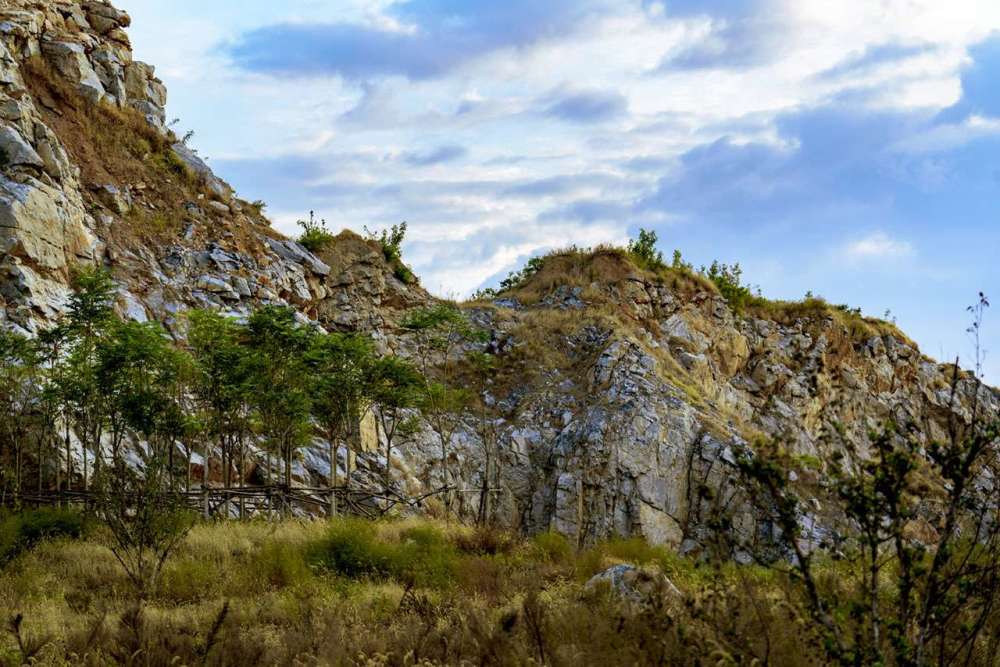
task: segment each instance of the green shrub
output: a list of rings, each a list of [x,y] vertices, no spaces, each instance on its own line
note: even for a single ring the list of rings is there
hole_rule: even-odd
[[[642,268],[656,272],[666,268],[662,253],[655,248],[658,240],[657,234],[653,230],[640,229],[639,238],[630,240],[627,247],[627,251],[634,262]]]
[[[164,571],[160,586],[159,595],[165,599],[177,602],[194,602],[215,597],[218,593],[217,586],[220,580],[218,564],[209,560],[184,559],[175,561]]]
[[[380,245],[385,259],[393,269],[394,276],[406,285],[413,285],[419,282],[417,277],[402,259],[402,246],[407,230],[407,224],[405,221],[397,225],[392,225],[389,230],[382,230],[378,233],[373,232],[366,227],[365,229],[368,239],[376,242]]]
[[[391,553],[386,545],[377,541],[374,527],[370,523],[353,519],[347,519],[334,523],[326,537],[316,549],[312,558],[315,563],[326,569],[350,577],[359,577],[367,575],[386,576],[390,574]]]
[[[458,557],[457,550],[438,530],[430,527],[413,528],[403,534],[403,541],[398,547],[395,562],[394,576],[403,582],[425,587],[445,587],[450,583],[457,568]]]
[[[449,584],[457,567],[458,557],[456,549],[435,528],[413,528],[403,533],[399,543],[380,541],[373,524],[359,520],[344,520],[336,523],[314,551],[312,560],[324,569],[354,578],[362,577],[391,578],[404,583],[424,587],[443,587]]]
[[[750,287],[742,283],[742,269],[738,263],[731,265],[714,261],[708,269],[702,268],[702,273],[715,284],[721,294],[725,299],[734,312],[740,313],[749,305],[760,297],[755,296]]]
[[[573,548],[566,537],[554,531],[550,531],[533,536],[531,543],[533,550],[537,558],[544,561],[551,562],[563,562],[570,559],[573,552]]]
[[[12,514],[0,519],[0,563],[7,562],[26,550],[46,539],[61,537],[78,538],[83,535],[85,525],[83,516],[75,511],[53,508],[45,508]]]
[[[311,252],[316,253],[321,251],[333,241],[335,237],[328,229],[325,219],[316,220],[315,211],[309,211],[309,220],[301,220],[297,221],[297,225],[303,229],[303,233],[299,236],[298,241],[304,247]]]

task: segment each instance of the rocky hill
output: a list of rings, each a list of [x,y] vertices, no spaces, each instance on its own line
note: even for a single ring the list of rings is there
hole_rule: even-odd
[[[0,9],[0,243],[0,314],[12,326],[33,333],[54,320],[65,306],[69,273],[77,262],[100,262],[110,266],[121,283],[120,308],[131,318],[161,320],[176,333],[175,314],[187,307],[202,305],[239,313],[263,303],[294,304],[305,316],[338,325],[377,328],[395,310],[427,299],[422,290],[405,286],[380,270],[379,248],[347,235],[330,265],[271,230],[259,209],[243,201],[165,126],[166,90],[150,65],[133,60],[126,31],[130,16],[103,2],[13,0]]]
[[[953,368],[928,359],[896,327],[815,300],[792,304],[763,302],[736,310],[709,281],[686,270],[646,270],[620,249],[559,252],[505,293],[461,307],[486,335],[498,362],[483,386],[484,413],[460,423],[445,454],[459,512],[470,516],[482,511],[485,493],[490,514],[533,533],[553,528],[582,542],[617,533],[643,535],[654,542],[695,548],[702,539],[708,505],[728,502],[736,492],[733,448],[763,437],[780,439],[801,455],[823,459],[831,454],[830,431],[861,441],[886,420],[918,425],[931,437],[942,435],[952,413],[966,421],[977,399],[995,414],[1000,396],[963,372],[952,401]],[[66,307],[71,273],[79,263],[109,266],[119,286],[118,308],[127,319],[161,321],[176,338],[184,337],[183,310],[210,307],[238,316],[264,304],[292,305],[304,319],[327,329],[367,331],[388,351],[413,356],[418,348],[414,335],[399,326],[407,311],[435,302],[425,291],[396,277],[378,243],[344,231],[317,255],[272,230],[259,205],[240,200],[165,124],[166,91],[151,66],[133,60],[127,35],[128,15],[101,1],[6,0],[0,16],[0,324],[33,335],[56,322]],[[399,488],[415,495],[441,486],[440,445],[427,427],[400,445],[389,467]],[[322,443],[299,460],[296,475],[303,480],[328,478]],[[363,457],[359,478],[374,474],[388,463],[373,452]]]

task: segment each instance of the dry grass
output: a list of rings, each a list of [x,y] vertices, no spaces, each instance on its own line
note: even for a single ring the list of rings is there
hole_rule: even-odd
[[[685,267],[663,267],[653,271],[639,266],[626,250],[609,245],[586,250],[573,247],[546,255],[540,269],[504,295],[516,299],[525,306],[535,306],[541,303],[559,287],[580,288],[580,298],[590,307],[616,311],[616,317],[622,314],[616,288],[630,281],[666,286],[683,301],[689,301],[700,295],[720,295],[717,286],[704,275]],[[845,332],[845,340],[852,344],[865,342],[875,336],[890,336],[917,350],[917,345],[892,323],[876,318],[864,317],[846,308],[833,305],[820,298],[811,297],[798,301],[772,300],[757,296],[749,298],[736,315],[770,320],[787,327],[803,320],[813,330],[831,320]]]
[[[699,293],[717,293],[715,286],[708,280],[694,272],[666,267],[654,271],[638,266],[625,249],[603,245],[590,249],[570,248],[554,251],[545,256],[540,270],[503,295],[515,299],[527,306],[537,305],[559,287],[580,288],[582,298],[589,303],[609,303],[613,301],[609,289],[632,280],[651,284],[660,283],[666,285],[683,297],[690,298]]]
[[[218,197],[170,148],[176,137],[162,135],[149,125],[142,114],[130,108],[121,108],[107,103],[93,104],[41,59],[37,58],[28,62],[23,69],[26,81],[46,124],[54,131],[68,151],[72,163],[79,167],[84,194],[93,208],[102,206],[89,189],[110,184],[122,190],[133,185],[134,207],[125,217],[125,224],[114,225],[109,232],[111,241],[127,246],[141,245],[156,247],[166,242],[175,242],[188,214],[183,207],[186,202],[206,202]],[[246,204],[242,209],[253,225],[233,225],[234,243],[252,252],[260,249],[259,233],[275,236],[258,208]],[[218,236],[218,230],[210,227],[197,232]],[[209,216],[218,215],[204,207]]]
[[[756,299],[748,306],[747,313],[758,318],[770,320],[782,325],[790,325],[801,320],[814,324],[819,324],[826,320],[831,320],[845,331],[852,342],[865,342],[873,337],[881,337],[890,336],[917,350],[918,346],[894,324],[877,318],[864,317],[854,312],[833,305],[820,298],[807,298],[801,301],[788,301]]]
[[[41,647],[33,665],[69,665],[141,664],[280,665],[596,664],[619,665],[672,664],[709,657],[721,648],[731,654],[747,656],[764,648],[709,644],[703,605],[724,606],[728,618],[739,600],[710,592],[722,578],[730,589],[748,577],[729,567],[724,578],[638,540],[618,540],[578,553],[554,533],[526,541],[500,531],[413,519],[372,525],[379,546],[405,545],[418,536],[432,535],[451,560],[453,579],[417,590],[391,577],[349,577],[317,567],[313,554],[331,529],[326,522],[234,523],[197,526],[167,568],[159,593],[137,610],[126,580],[98,534],[84,541],[51,541],[20,557],[0,574],[0,608],[24,615],[22,637]],[[659,598],[642,610],[624,606],[606,592],[587,593],[582,584],[595,573],[623,561],[666,573],[685,590],[698,591],[690,600]],[[0,638],[0,659],[18,665],[20,657],[13,634]],[[773,664],[801,664],[790,660],[772,659]]]
[[[827,665],[796,587],[781,572],[733,564],[700,565],[638,539],[616,539],[579,551],[554,532],[525,539],[500,531],[427,520],[409,519],[371,524],[356,521],[206,524],[194,528],[170,564],[157,595],[138,605],[99,531],[84,540],[45,542],[0,570],[0,607],[8,618],[21,613],[20,639],[36,665],[568,665]],[[410,553],[417,564],[428,558],[446,564],[450,577],[414,587],[400,572],[349,574],[324,566],[323,553],[350,545],[355,562],[383,553]],[[640,566],[653,577],[666,574],[680,592],[652,587],[644,604],[625,603],[603,588],[589,589],[584,584],[592,575],[621,562]],[[0,664],[20,664],[25,660],[12,626],[0,639]],[[823,587],[842,587],[853,578],[842,561],[822,569],[818,578]],[[996,664],[995,657],[978,654],[971,664]]]

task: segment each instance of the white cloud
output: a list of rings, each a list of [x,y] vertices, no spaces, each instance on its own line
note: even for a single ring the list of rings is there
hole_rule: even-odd
[[[1000,135],[1000,118],[987,117],[978,115],[973,115],[958,123],[940,125],[895,147],[898,151],[917,154],[938,152],[957,148],[979,139],[994,136]]]
[[[512,265],[518,258],[557,242],[598,242],[623,235],[627,228],[670,220],[670,211],[655,211],[662,219],[614,215],[616,203],[637,201],[683,166],[679,158],[687,151],[724,138],[734,146],[752,143],[799,151],[795,136],[778,129],[781,117],[858,94],[859,104],[878,111],[933,114],[955,103],[961,94],[960,75],[969,62],[968,47],[1000,27],[1000,3],[987,0],[842,0],[761,0],[766,24],[751,22],[751,32],[775,33],[764,59],[654,74],[663,61],[703,44],[711,34],[725,40],[741,34],[716,30],[742,17],[699,13],[673,17],[670,2],[612,1],[606,14],[566,34],[484,54],[443,77],[417,81],[392,76],[364,86],[336,79],[277,79],[236,70],[221,54],[219,44],[259,26],[289,22],[355,22],[390,30],[413,30],[395,21],[389,8],[399,0],[304,0],[207,3],[197,0],[116,0],[134,14],[133,38],[139,55],[156,63],[171,92],[170,114],[182,117],[182,128],[196,130],[195,145],[215,160],[309,156],[323,163],[320,170],[285,185],[284,201],[271,204],[284,228],[313,206],[335,226],[377,227],[407,219],[422,251],[410,259],[429,285],[453,293]],[[567,87],[623,96],[628,111],[598,126],[568,123],[537,113],[547,93]],[[998,132],[996,119],[970,118],[894,146],[894,157],[945,150]],[[875,233],[839,248],[836,256],[857,259],[898,258],[914,253],[912,244]],[[820,74],[887,44],[927,46],[904,58],[879,60],[871,67],[824,79]],[[417,168],[393,156],[426,153],[444,145],[467,148],[468,158]],[[499,228],[519,238],[489,247],[474,270],[462,249],[477,235],[488,238]],[[524,197],[525,184],[607,173],[618,179],[580,180],[543,196]],[[265,196],[269,184],[251,176],[236,184],[249,199]],[[594,201],[591,225],[557,215]],[[945,168],[928,159],[915,179],[938,183]],[[322,186],[351,191],[325,201],[314,192]],[[339,165],[336,155],[368,155],[370,159]],[[751,182],[754,174],[736,175],[740,182]],[[761,181],[758,193],[777,186]],[[644,160],[650,169],[629,169]]]
[[[905,258],[915,254],[915,249],[910,242],[893,238],[883,232],[876,232],[865,237],[849,243],[842,250],[842,255],[850,260],[857,261],[880,260],[891,260]]]

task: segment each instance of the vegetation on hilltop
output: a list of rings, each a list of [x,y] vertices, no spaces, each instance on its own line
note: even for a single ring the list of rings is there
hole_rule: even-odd
[[[367,242],[377,245],[395,277],[406,285],[417,285],[420,281],[402,258],[402,247],[407,231],[407,223],[403,222],[377,233],[365,228]],[[332,248],[337,238],[329,229],[325,219],[316,219],[314,211],[310,211],[308,220],[300,220],[296,223],[303,231],[296,240],[312,253],[320,254]]]
[[[419,283],[419,279],[402,259],[402,247],[407,231],[407,225],[405,221],[401,223],[392,225],[389,229],[384,229],[379,232],[374,232],[365,228],[368,239],[378,243],[382,250],[385,259],[393,270],[393,275],[405,285],[415,285]]]
[[[590,296],[597,303],[605,299],[592,289],[592,285],[620,282],[636,274],[647,280],[665,284],[687,298],[701,292],[721,295],[736,316],[751,316],[789,324],[798,319],[820,320],[830,318],[845,326],[853,337],[860,338],[889,334],[916,347],[898,328],[894,322],[863,316],[860,310],[846,305],[831,304],[824,299],[809,293],[800,301],[771,300],[763,296],[758,288],[745,282],[742,268],[739,263],[730,265],[716,260],[706,267],[696,268],[685,260],[679,250],[674,250],[670,264],[666,262],[661,251],[657,250],[658,237],[654,231],[641,229],[637,239],[632,239],[625,248],[605,245],[584,249],[573,246],[529,259],[524,268],[512,272],[495,288],[483,288],[473,295],[472,301],[511,297],[526,305],[537,304],[559,286],[579,287],[585,300]]]
[[[296,224],[302,229],[302,233],[298,238],[298,242],[309,251],[315,253],[319,253],[332,243],[335,237],[329,230],[325,219],[316,220],[315,211],[309,211],[309,220],[298,220]]]

